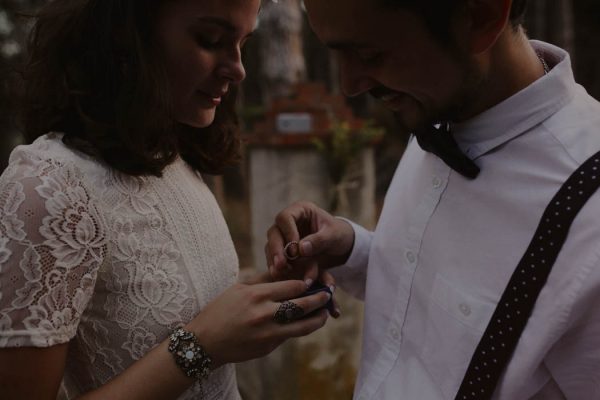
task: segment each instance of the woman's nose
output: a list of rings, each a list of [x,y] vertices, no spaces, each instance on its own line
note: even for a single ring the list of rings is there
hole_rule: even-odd
[[[237,49],[234,54],[230,54],[226,60],[221,64],[218,70],[219,75],[223,78],[227,80],[232,83],[238,83],[244,80],[246,76],[246,72],[241,58],[241,52]]]

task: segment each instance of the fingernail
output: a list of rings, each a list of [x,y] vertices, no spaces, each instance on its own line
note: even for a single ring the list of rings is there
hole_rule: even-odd
[[[341,316],[341,312],[339,308],[337,308],[334,310],[333,317],[335,318],[339,318]]]
[[[335,285],[329,285],[329,289],[330,289],[332,296],[334,293],[336,288]]]
[[[305,280],[305,283],[307,287],[309,287],[313,284],[313,280],[309,278]]]
[[[279,263],[279,256],[277,255],[276,254],[273,258],[274,267],[275,265],[276,267]]]
[[[303,241],[300,246],[302,255],[304,256],[308,256],[312,255],[312,249],[313,251],[312,243],[309,241]]]

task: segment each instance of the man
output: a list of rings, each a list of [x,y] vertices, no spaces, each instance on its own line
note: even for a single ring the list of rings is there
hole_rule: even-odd
[[[563,50],[541,42],[529,42],[520,25],[526,0],[304,0],[310,22],[318,37],[339,56],[342,89],[349,97],[367,92],[390,106],[403,126],[416,134],[404,154],[388,192],[377,228],[372,233],[345,220],[334,218],[311,203],[298,203],[281,212],[269,232],[266,253],[273,276],[286,276],[285,243],[300,241],[299,245],[286,247],[287,255],[302,257],[288,263],[314,280],[318,272],[331,268],[340,286],[366,301],[361,366],[355,391],[356,399],[454,399],[473,355],[507,285],[530,242],[547,205],[571,173],[600,148],[600,105],[574,82],[569,57]],[[600,399],[600,283],[600,193],[590,199],[577,216],[508,363],[493,392],[495,399]],[[456,142],[463,154],[459,162],[433,155],[429,137],[446,137],[446,151]],[[524,269],[523,287],[527,288],[537,277]],[[449,125],[451,132],[436,133],[431,124]],[[504,317],[507,330],[512,330],[510,312]],[[474,391],[468,398],[483,398]]]

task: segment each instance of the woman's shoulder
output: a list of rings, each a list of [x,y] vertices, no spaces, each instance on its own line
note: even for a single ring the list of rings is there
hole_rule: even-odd
[[[12,152],[9,159],[9,166],[19,165],[24,166],[35,166],[41,164],[50,164],[57,165],[87,161],[88,157],[67,147],[62,141],[64,134],[56,132],[52,132],[38,137],[35,141],[30,144],[17,146]]]
[[[92,158],[69,148],[62,140],[63,135],[59,133],[50,133],[40,137],[30,144],[17,146],[10,155],[8,166],[0,176],[0,207],[3,199],[21,199],[21,202],[27,202],[28,207],[42,213],[46,212],[49,199],[67,197],[71,199],[78,196],[84,196],[90,205],[99,206],[100,198],[99,186],[103,184],[110,170]]]
[[[75,150],[67,146],[63,141],[63,133],[52,132],[39,137],[32,144],[17,146],[10,155],[9,162],[4,174],[17,178],[31,178],[35,177],[39,178],[51,175],[59,171],[72,170],[76,170],[80,173],[84,171],[88,173],[104,173],[108,168],[91,157]]]

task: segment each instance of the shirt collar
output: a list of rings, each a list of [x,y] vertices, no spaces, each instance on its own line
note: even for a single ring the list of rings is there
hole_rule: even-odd
[[[522,90],[500,103],[467,121],[452,125],[454,136],[461,150],[472,159],[476,158],[528,131],[541,123],[554,114],[573,98],[577,88],[572,71],[570,58],[567,52],[555,46],[543,42],[531,40],[533,48],[546,60],[551,69],[549,73]]]

